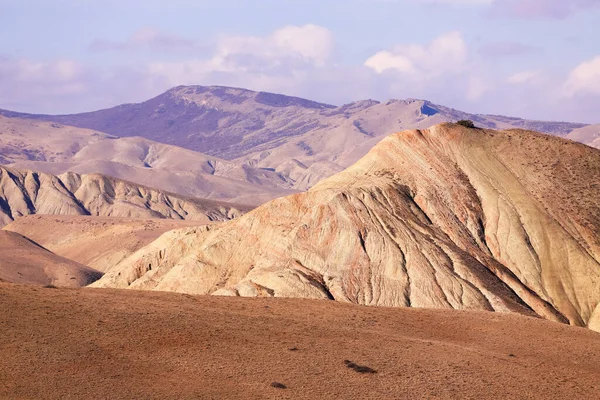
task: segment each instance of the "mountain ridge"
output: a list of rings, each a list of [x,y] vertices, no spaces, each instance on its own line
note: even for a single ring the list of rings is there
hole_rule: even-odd
[[[252,207],[235,205],[203,199],[194,199],[154,189],[137,184],[98,174],[81,175],[73,173],[66,173],[60,176],[29,171],[21,171],[0,166],[0,226],[4,226],[20,216],[36,214],[80,215],[188,219],[204,222],[233,218]]]
[[[294,97],[220,86],[178,86],[145,102],[128,104],[94,112],[57,116],[29,115],[0,111],[0,114],[33,118],[96,131],[127,138],[140,136],[148,140],[198,152],[207,157],[214,157],[237,164],[239,174],[236,179],[250,182],[258,189],[242,183],[241,192],[255,192],[256,204],[278,196],[308,189],[318,182],[352,165],[388,134],[408,129],[425,129],[436,124],[464,119],[473,120],[478,127],[498,129],[527,128],[563,137],[578,129],[586,128],[586,124],[534,121],[502,116],[470,114],[424,100],[415,99],[379,101],[361,100],[337,107]],[[227,182],[206,182],[205,177],[173,176],[185,190],[186,182],[196,178],[196,188],[207,184],[208,190],[182,193],[189,195],[218,198],[223,193],[223,200],[244,201],[216,188],[226,186]],[[149,182],[148,171],[132,170],[124,171],[122,166],[98,165],[99,172],[115,171],[121,179],[128,173],[132,176],[140,175],[141,183]],[[177,189],[166,177],[158,177],[157,181],[166,182],[163,188],[167,190]],[[92,164],[79,172],[95,172]],[[257,182],[252,180],[259,175],[266,175]],[[34,164],[28,163],[22,167],[36,168]],[[52,168],[48,164],[37,168]],[[243,170],[253,170],[247,175]]]

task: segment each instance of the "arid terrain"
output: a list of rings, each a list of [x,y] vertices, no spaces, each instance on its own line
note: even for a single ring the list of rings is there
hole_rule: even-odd
[[[594,124],[596,125],[591,125],[581,128],[576,129],[571,132],[567,135],[567,138],[576,141],[586,144],[592,147],[600,148],[600,124]]]
[[[48,250],[65,258],[101,271],[105,271],[156,239],[166,232],[174,229],[197,226],[200,221],[173,219],[144,219],[109,217],[49,215],[30,215],[19,218],[2,229],[20,234]]]
[[[64,287],[80,287],[88,285],[101,277],[102,273],[78,262],[57,255],[40,246],[29,239],[17,233],[0,230],[0,282],[10,282],[22,284],[43,285],[52,285]]]
[[[59,176],[29,171],[22,171],[0,166],[0,227],[7,225],[17,217],[33,214],[110,216],[132,218],[167,218],[198,221],[198,223],[234,218],[252,207],[221,202],[205,199],[190,198],[98,174],[83,175],[68,173]]]
[[[521,399],[597,399],[600,388],[600,335],[591,331],[518,315],[434,310],[376,308],[330,302],[293,299],[253,299],[192,296],[176,294],[89,289],[49,289],[0,284],[0,306],[3,311],[0,320],[0,398],[58,398],[165,399],[197,398],[276,399],[358,398],[381,399],[465,399],[496,398]],[[286,389],[271,386],[278,383]]]
[[[0,253],[0,400],[170,400],[322,400],[600,400],[600,48],[597,41],[600,0],[444,0],[268,1],[0,0]]]
[[[497,131],[465,128],[454,124],[441,124],[426,130],[405,131],[386,138],[351,168],[319,183],[308,192],[274,200],[237,219],[217,225],[171,231],[112,268],[91,286],[175,291],[193,294],[212,294],[234,296],[264,296],[327,299],[369,305],[507,311],[598,329],[600,321],[600,215],[597,205],[600,189],[600,150],[562,139],[523,130]]]
[[[57,175],[73,172],[79,174],[101,174],[185,196],[249,204],[260,204],[271,199],[295,192],[284,178],[275,172],[225,160],[179,147],[156,142],[140,137],[120,138],[90,130],[62,125],[58,123],[19,118],[8,118],[0,115],[0,163],[21,170],[29,170]]]
[[[0,352],[0,398],[382,398],[464,398],[595,399],[600,391],[600,228],[600,150],[558,136],[596,145],[595,125],[534,122],[495,116],[475,116],[482,129],[442,122],[468,115],[423,101],[361,102],[339,108],[299,99],[225,88],[198,89],[178,88],[165,94],[171,102],[148,117],[148,103],[48,121],[39,116],[0,117],[0,153],[8,167],[0,166]],[[117,139],[102,121],[124,114],[148,121],[149,139],[133,128]],[[213,106],[214,137],[190,134],[209,120],[178,117],[173,112],[195,113]],[[182,118],[177,131],[159,131],[165,115]],[[555,136],[519,129],[514,126],[547,127]],[[265,115],[246,127],[258,106]],[[384,137],[383,130],[418,126]],[[156,131],[173,144],[154,142]]]
[[[407,129],[424,129],[440,123],[468,119],[475,121],[478,126],[494,129],[524,128],[564,137],[572,133],[572,138],[593,145],[585,124],[558,122],[532,121],[503,116],[470,114],[423,100],[356,101],[339,107],[294,97],[227,87],[179,86],[143,103],[122,105],[109,109],[74,115],[36,115],[0,110],[0,162],[14,167],[58,175],[68,172],[83,174],[99,173],[182,195],[254,205],[310,188],[322,180],[349,167],[389,134]],[[577,134],[579,128],[587,130]]]

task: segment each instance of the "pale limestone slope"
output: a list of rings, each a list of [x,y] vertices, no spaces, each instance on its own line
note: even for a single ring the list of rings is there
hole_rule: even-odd
[[[468,129],[445,123],[426,130],[406,131],[386,138],[355,165],[317,185],[307,193],[277,199],[235,220],[220,225],[171,231],[111,269],[93,286],[160,290],[223,295],[323,298],[369,305],[495,310],[537,314],[552,320],[587,326],[600,300],[600,213],[596,204],[600,193],[600,152],[583,145],[527,131],[495,131]]]
[[[31,160],[53,162],[63,162],[68,161],[83,148],[92,144],[109,139],[115,139],[114,136],[96,131],[64,125],[57,123],[24,118],[10,118],[0,115],[0,164],[9,164],[14,162]]]
[[[106,216],[144,218],[166,218],[192,220],[202,222],[231,219],[249,208],[207,200],[202,200],[184,197],[98,174],[82,175],[69,173],[58,176],[28,171],[21,171],[10,168],[0,167],[0,226],[4,226],[18,217],[33,214]]]

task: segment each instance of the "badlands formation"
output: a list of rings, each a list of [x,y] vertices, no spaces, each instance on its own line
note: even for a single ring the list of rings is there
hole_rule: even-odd
[[[466,128],[453,124],[441,124],[425,130],[411,130],[388,136],[352,167],[316,185],[308,192],[274,200],[237,219],[219,224],[171,231],[106,271],[93,287],[142,289],[233,296],[265,296],[325,299],[368,305],[513,312],[600,330],[600,213],[596,203],[600,195],[600,151],[563,139],[521,130],[498,131]]]
[[[17,170],[0,166],[0,227],[7,225],[18,217],[33,214],[68,215],[82,215],[145,218],[169,218],[205,222],[230,219],[237,216],[249,207],[232,205],[209,200],[193,199],[106,176],[97,174],[81,175],[69,172],[59,176],[49,174]]]

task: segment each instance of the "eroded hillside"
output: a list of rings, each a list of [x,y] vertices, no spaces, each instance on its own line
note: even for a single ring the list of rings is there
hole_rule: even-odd
[[[219,225],[170,232],[108,271],[95,286],[162,290],[223,295],[321,298],[370,305],[492,310],[530,314],[582,326],[596,326],[599,317],[600,285],[600,214],[596,203],[600,193],[600,152],[589,147],[557,138],[526,131],[496,131],[464,128],[453,124],[441,124],[430,129],[406,131],[386,138],[354,166],[328,179],[306,193],[275,200],[236,220]]]
[[[248,208],[244,206],[235,206],[214,201],[189,198],[150,188],[129,182],[97,174],[81,175],[73,173],[68,173],[58,176],[47,174],[0,167],[0,226],[4,226],[18,217],[33,214],[72,215],[83,215],[146,218],[167,218],[191,220],[202,222],[230,219],[239,215]]]

